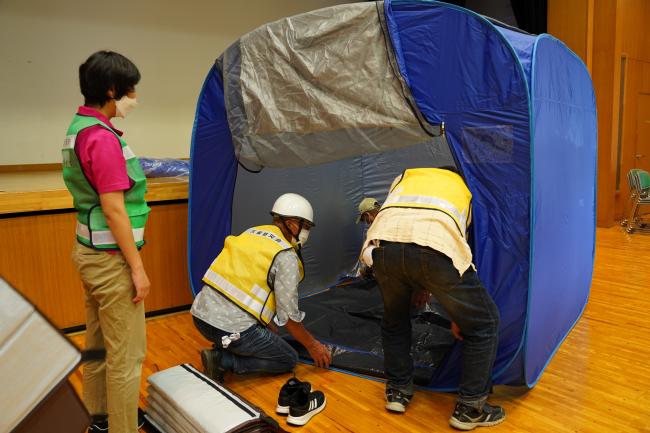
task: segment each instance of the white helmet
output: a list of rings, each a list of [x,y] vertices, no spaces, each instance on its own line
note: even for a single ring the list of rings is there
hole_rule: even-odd
[[[309,201],[300,195],[293,193],[285,193],[276,199],[276,200],[271,211],[272,214],[287,217],[292,217],[301,218],[308,221],[313,225],[314,224],[313,209]]]

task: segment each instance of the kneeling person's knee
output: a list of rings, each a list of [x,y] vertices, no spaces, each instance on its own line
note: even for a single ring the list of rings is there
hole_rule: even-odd
[[[289,369],[292,370],[294,369],[298,361],[299,357],[297,351],[292,348],[289,348],[292,350],[287,351],[286,356],[286,363]]]

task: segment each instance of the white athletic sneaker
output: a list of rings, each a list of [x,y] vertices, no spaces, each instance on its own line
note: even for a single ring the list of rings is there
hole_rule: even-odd
[[[321,391],[316,391],[307,393],[303,390],[299,390],[294,396],[290,406],[290,412],[286,422],[289,424],[299,426],[305,425],[311,418],[322,411],[326,405],[326,399],[324,395]]]

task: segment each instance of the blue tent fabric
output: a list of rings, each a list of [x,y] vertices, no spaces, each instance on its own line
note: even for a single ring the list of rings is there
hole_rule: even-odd
[[[266,169],[257,175],[238,168],[229,127],[220,69],[215,66],[210,70],[199,98],[192,142],[188,257],[193,294],[201,290],[201,278],[213,258],[220,252],[225,236],[267,221],[270,206],[277,195],[290,190],[305,195],[314,203],[317,225],[304,252],[307,274],[303,287],[305,295],[326,287],[355,263],[363,234],[354,223],[355,206],[363,195],[383,199],[393,178],[407,167],[441,166],[453,161],[461,169],[474,196],[471,244],[479,276],[497,303],[501,316],[499,348],[493,374],[494,382],[533,386],[554,353],[581,314],[589,295],[595,238],[596,117],[592,82],[582,62],[562,43],[547,35],[529,35],[499,26],[466,9],[435,1],[393,1],[377,2],[391,55],[421,115],[431,125],[444,125],[445,135],[426,143],[382,153],[363,154],[314,166],[285,169]],[[458,346],[449,353],[428,386],[434,389],[454,390],[459,382],[460,351]],[[350,149],[357,145],[350,133]]]
[[[188,209],[188,266],[191,286],[194,296],[200,291],[202,277],[211,262],[222,249],[225,238],[231,231],[232,205],[237,167],[224,105],[223,85],[217,67],[213,66],[208,74],[203,86],[197,105],[192,137],[189,198]]]
[[[514,31],[503,27],[495,26],[496,29],[505,37],[512,48],[515,52],[517,58],[522,66],[527,83],[531,83],[531,73],[533,50],[537,37],[535,36]]]
[[[543,368],[582,312],[587,302],[592,274],[595,239],[595,196],[597,141],[597,121],[593,88],[584,64],[558,40],[549,36],[542,36],[535,42],[532,89],[534,135],[533,164],[532,239],[531,249],[532,269],[529,299],[525,375],[529,387],[537,381]]]
[[[384,6],[393,44],[403,51],[395,50],[403,75],[407,75],[415,99],[424,116],[432,123],[444,122],[450,146],[456,155],[473,195],[474,229],[474,258],[480,278],[499,306],[501,315],[499,352],[494,366],[497,373],[506,368],[517,352],[521,344],[527,299],[528,272],[530,177],[530,135],[529,96],[525,74],[506,38],[486,19],[461,8],[447,7],[434,3],[386,1]],[[434,385],[447,389],[458,382],[459,371],[457,367],[461,349],[457,349]]]

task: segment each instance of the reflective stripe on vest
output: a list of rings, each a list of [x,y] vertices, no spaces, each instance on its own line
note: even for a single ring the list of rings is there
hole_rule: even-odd
[[[118,244],[110,230],[92,230],[92,240],[88,226],[77,221],[76,231],[76,235],[83,240],[84,240],[97,246],[115,245]],[[135,243],[140,242],[144,240],[144,228],[133,228],[132,231]]]
[[[204,277],[217,286],[226,294],[230,297],[238,301],[238,305],[242,307],[255,316],[260,316],[264,323],[269,323],[275,314],[275,310],[268,305],[267,299],[270,292],[265,292],[264,289],[256,285],[251,290],[256,296],[251,296],[230,282],[221,275],[209,268]]]
[[[202,278],[205,283],[219,292],[242,309],[249,313],[264,325],[268,324],[275,314],[276,306],[272,283],[268,281],[269,272],[278,254],[293,249],[278,227],[270,225],[252,227],[236,236],[227,236],[222,251],[213,261]],[[304,271],[302,263],[298,257],[300,277],[304,278]]]
[[[392,188],[380,211],[394,207],[438,210],[447,215],[453,220],[462,236],[466,236],[467,227],[471,219],[471,203],[472,195],[461,176],[449,170],[434,168],[415,168],[405,170],[401,177]]]
[[[467,224],[467,216],[466,212],[460,212],[453,204],[446,200],[436,197],[409,195],[411,196],[395,195],[389,195],[384,204],[385,205],[409,203],[413,203],[432,206],[441,208],[450,214],[458,220],[462,228],[466,228]]]

